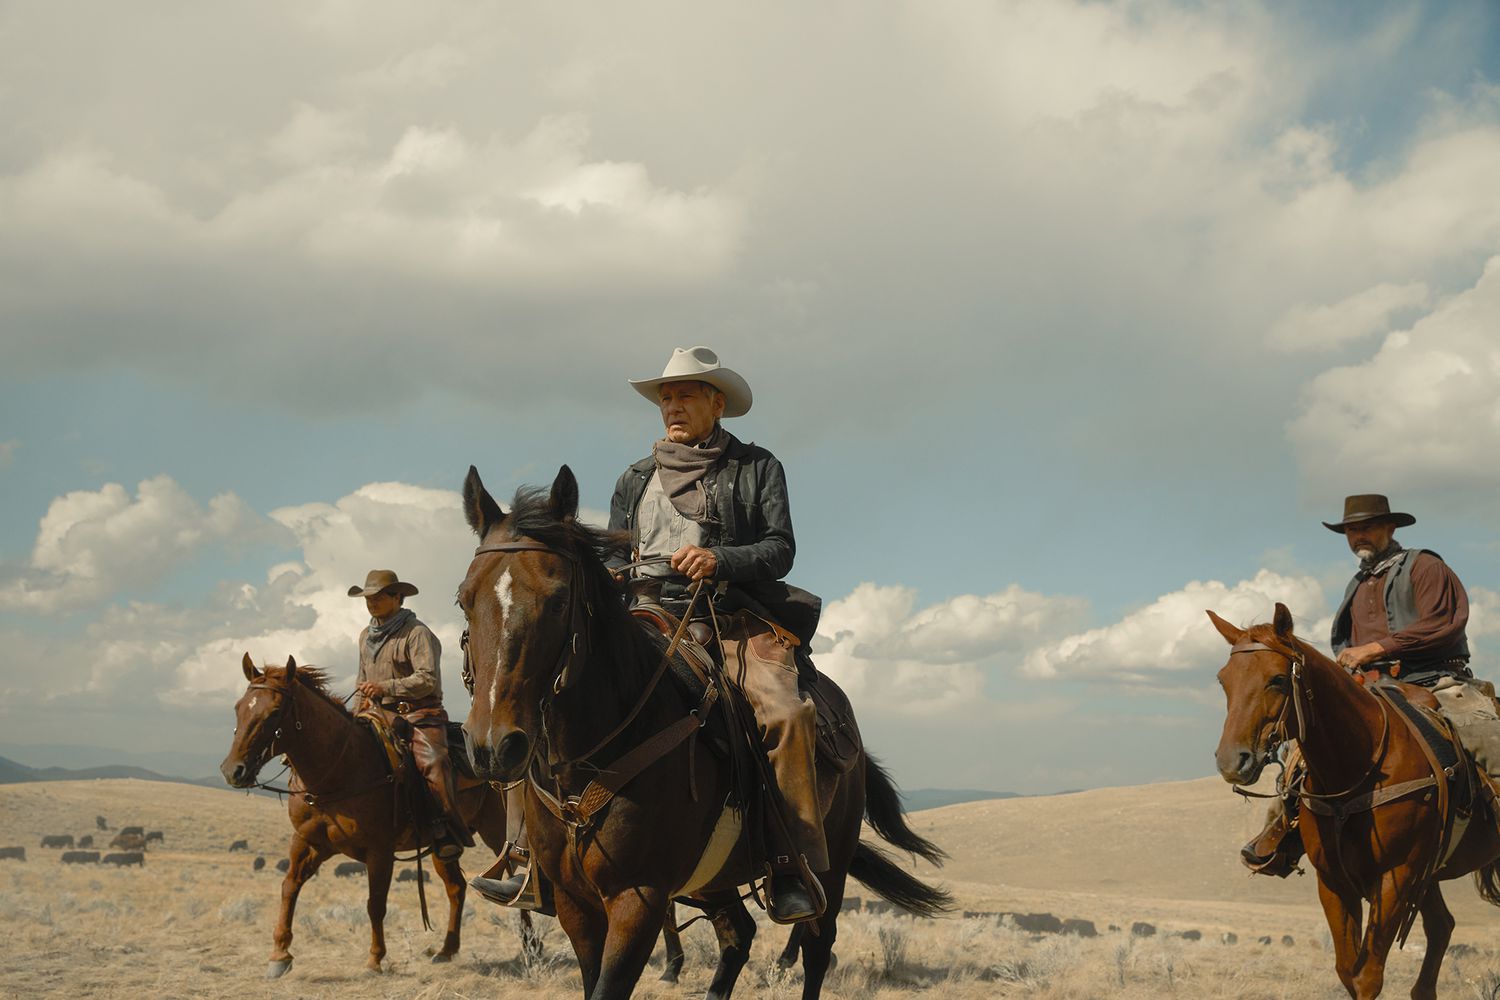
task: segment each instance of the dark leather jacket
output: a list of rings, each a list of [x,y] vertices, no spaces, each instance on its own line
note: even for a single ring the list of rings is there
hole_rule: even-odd
[[[767,449],[742,442],[731,434],[723,459],[705,482],[712,514],[705,526],[704,547],[712,549],[719,565],[714,579],[731,584],[727,594],[730,609],[737,604],[778,621],[807,641],[815,629],[821,601],[811,594],[779,582],[792,568],[796,549],[783,466]],[[611,502],[609,529],[630,532],[633,547],[640,545],[637,509],[656,464],[650,455],[630,466],[618,480]]]

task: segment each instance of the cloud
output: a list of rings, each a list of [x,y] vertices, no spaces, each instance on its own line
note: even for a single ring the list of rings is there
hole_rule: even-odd
[[[41,521],[29,563],[4,568],[9,579],[0,586],[0,610],[24,610],[49,614],[86,608],[119,593],[139,592],[165,578],[184,561],[211,546],[230,549],[284,540],[284,534],[232,493],[219,494],[202,506],[169,476],[160,475],[139,483],[134,499],[122,485],[111,483],[96,491],[75,491],[53,500]]]
[[[1311,351],[1331,348],[1386,330],[1394,312],[1427,305],[1430,291],[1422,281],[1399,285],[1384,283],[1374,286],[1331,305],[1321,306],[1298,305],[1289,310],[1269,331],[1267,339],[1272,346],[1285,351]]]
[[[1494,335],[1500,320],[1500,258],[1492,257],[1473,287],[1450,298],[1406,330],[1390,334],[1373,357],[1360,364],[1332,369],[1316,376],[1304,391],[1300,411],[1287,428],[1304,475],[1314,489],[1337,494],[1342,483],[1385,483],[1385,492],[1486,496],[1500,480],[1500,467],[1492,459],[1500,450],[1500,348]]]
[[[1003,655],[1016,653],[1041,637],[1079,624],[1087,604],[1076,598],[1043,596],[1014,585],[991,595],[963,595],[919,609],[914,589],[861,583],[849,596],[829,603],[824,611],[814,649],[818,666],[836,680],[865,711],[923,715],[980,707],[987,697],[987,674]]]
[[[1244,625],[1268,620],[1276,602],[1285,603],[1302,622],[1322,613],[1326,602],[1319,582],[1311,577],[1294,577],[1262,569],[1251,579],[1230,586],[1218,581],[1193,581],[1180,590],[1163,596],[1111,625],[1081,632],[1039,647],[1028,654],[1021,670],[1026,675],[1039,678],[1072,678],[1128,685],[1160,683],[1177,675],[1220,665],[1224,657],[1224,641],[1205,616],[1205,610],[1212,610],[1233,623]]]

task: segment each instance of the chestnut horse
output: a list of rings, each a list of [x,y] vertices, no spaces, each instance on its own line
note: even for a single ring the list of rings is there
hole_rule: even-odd
[[[1500,906],[1496,880],[1500,845],[1492,804],[1476,793],[1473,816],[1443,859],[1444,817],[1430,800],[1438,793],[1434,780],[1443,781],[1396,708],[1293,633],[1292,615],[1278,602],[1272,624],[1239,629],[1210,611],[1209,618],[1233,649],[1218,678],[1227,698],[1227,715],[1215,762],[1224,781],[1241,786],[1255,783],[1280,741],[1290,737],[1299,741],[1307,772],[1301,787],[1298,822],[1309,861],[1316,870],[1319,894],[1335,945],[1337,974],[1350,996],[1364,1000],[1381,994],[1388,951],[1419,911],[1426,939],[1426,953],[1411,996],[1423,1000],[1436,997],[1436,980],[1455,923],[1444,902],[1438,882],[1473,873],[1482,899]],[[1412,704],[1436,709],[1437,702],[1426,689],[1402,684],[1399,691]],[[1362,930],[1362,902],[1369,905],[1368,925]]]
[[[327,858],[339,853],[362,862],[367,866],[371,944],[367,967],[378,973],[386,953],[383,924],[395,853],[422,847],[391,782],[386,754],[366,725],[360,723],[328,689],[326,674],[312,667],[299,667],[290,656],[284,668],[257,670],[247,652],[241,662],[249,686],[235,706],[236,728],[231,747],[220,770],[233,788],[257,787],[260,770],[275,753],[284,754],[293,772],[287,806],[293,829],[267,978],[278,978],[291,968],[292,919],[300,890]],[[505,844],[506,822],[503,796],[486,783],[458,780],[460,807],[471,828],[496,852]],[[466,885],[456,857],[446,861],[432,854],[433,865],[445,885],[449,904],[448,931],[432,962],[448,962],[458,949]],[[523,944],[529,935],[529,921],[523,920]]]
[[[564,465],[549,491],[521,490],[509,514],[502,512],[471,467],[463,494],[468,522],[482,541],[457,595],[468,624],[474,700],[464,727],[476,773],[495,782],[528,778],[523,811],[534,863],[553,884],[558,919],[574,946],[588,1000],[620,1000],[633,994],[673,897],[686,895],[711,914],[722,952],[707,996],[727,998],[746,959],[755,925],[741,901],[738,888],[766,874],[754,868],[743,844],[699,870],[727,802],[735,795],[729,765],[711,750],[707,739],[685,738],[658,755],[634,753],[669,730],[696,730],[709,720],[699,696],[662,675],[666,639],[635,621],[603,559],[627,552],[629,540],[579,523],[577,482]],[[878,765],[862,752],[844,775],[818,768],[831,870],[819,874],[827,905],[812,932],[802,935],[803,998],[818,998],[829,963],[848,874],[907,911],[930,916],[950,904],[947,893],[922,883],[859,838],[863,818],[889,843],[937,862],[943,853],[906,827],[895,788]],[[541,795],[596,793],[602,782],[614,788],[605,806],[588,797],[559,816]]]

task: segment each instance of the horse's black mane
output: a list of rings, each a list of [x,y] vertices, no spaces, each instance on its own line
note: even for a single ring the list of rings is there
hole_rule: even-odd
[[[598,671],[594,684],[612,682],[629,701],[639,693],[638,675],[655,667],[662,651],[650,634],[631,617],[627,609],[625,589],[616,581],[605,563],[611,558],[629,558],[632,542],[629,532],[604,530],[581,522],[574,516],[561,517],[551,503],[550,491],[542,488],[524,487],[518,490],[503,525],[513,534],[538,541],[557,551],[574,555],[580,568],[585,597],[593,611],[593,620],[600,631],[595,656],[605,653],[603,645],[616,660],[614,669]]]

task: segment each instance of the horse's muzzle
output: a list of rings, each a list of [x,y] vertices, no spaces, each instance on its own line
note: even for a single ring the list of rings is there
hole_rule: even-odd
[[[471,763],[477,776],[484,780],[505,782],[514,781],[524,776],[526,766],[530,756],[530,739],[524,731],[514,730],[503,736],[493,748],[487,744],[476,742],[466,726],[464,732],[467,748]]]
[[[233,758],[226,758],[221,764],[221,773],[229,786],[237,788],[244,788],[253,786],[255,782],[255,772],[242,760],[237,760]]]
[[[1217,768],[1223,780],[1233,785],[1250,785],[1255,783],[1259,778],[1264,766],[1264,758],[1246,748],[1237,747],[1233,748],[1221,748],[1216,755]]]

